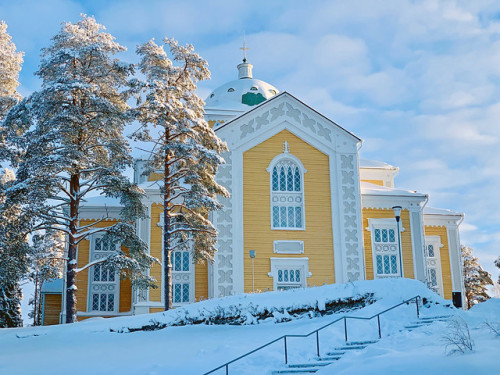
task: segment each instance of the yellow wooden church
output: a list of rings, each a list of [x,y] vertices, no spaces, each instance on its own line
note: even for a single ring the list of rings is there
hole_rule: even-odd
[[[419,279],[447,299],[462,298],[464,289],[461,268],[459,229],[464,214],[428,207],[428,194],[396,188],[394,182],[398,168],[382,162],[360,159],[361,139],[293,96],[253,77],[251,64],[244,60],[238,67],[238,79],[227,83],[213,91],[206,100],[206,118],[220,138],[227,143],[229,151],[223,155],[227,163],[218,170],[217,180],[231,192],[231,198],[222,198],[223,210],[212,213],[211,218],[219,231],[218,250],[213,264],[193,264],[190,251],[175,251],[172,255],[173,299],[175,307],[201,300],[242,293],[300,288],[367,279],[402,277]],[[164,304],[162,300],[164,284],[160,265],[154,265],[149,273],[157,279],[159,289],[135,290],[129,281],[97,265],[77,274],[78,318],[121,316],[162,311]],[[144,176],[145,161],[137,160],[135,166],[135,180],[146,192],[145,202],[150,217],[136,222],[137,232],[149,246],[150,254],[161,260],[162,200],[155,180],[161,176]],[[118,218],[120,208],[117,202],[103,198],[92,198],[81,209],[82,225],[108,217],[98,225],[108,225]],[[60,322],[62,280],[44,285],[43,324],[54,324]],[[79,244],[78,259],[80,264],[108,255],[114,246],[96,236]]]

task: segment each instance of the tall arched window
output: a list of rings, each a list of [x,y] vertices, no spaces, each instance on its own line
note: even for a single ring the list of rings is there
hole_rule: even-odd
[[[273,159],[268,170],[270,172],[271,196],[271,219],[272,229],[305,229],[304,217],[304,197],[303,174],[305,171],[302,165],[298,159],[286,152]]]

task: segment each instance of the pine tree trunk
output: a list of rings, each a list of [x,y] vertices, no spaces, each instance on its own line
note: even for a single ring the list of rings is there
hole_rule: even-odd
[[[163,243],[164,275],[165,279],[164,288],[164,299],[165,311],[166,311],[172,308],[172,277],[171,272],[172,268],[171,261],[170,234],[170,229],[171,225],[170,220],[170,209],[169,205],[170,191],[170,187],[168,183],[169,169],[168,156],[165,150],[164,167],[164,216],[163,239]],[[168,133],[165,138],[168,139]]]
[[[80,187],[79,175],[72,175],[70,181],[70,209],[69,240],[66,276],[66,323],[72,323],[76,321],[76,273],[77,261],[76,257],[77,251],[77,245],[76,241],[78,220],[78,201],[77,197]]]

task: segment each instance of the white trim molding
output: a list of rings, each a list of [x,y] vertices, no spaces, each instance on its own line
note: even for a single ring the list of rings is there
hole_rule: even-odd
[[[268,276],[273,278],[273,290],[278,290],[292,288],[296,287],[303,288],[307,287],[307,278],[312,275],[309,271],[308,265],[309,257],[293,258],[280,258],[270,257],[271,265],[271,269]],[[298,282],[297,280],[296,271],[300,275]],[[295,273],[291,277],[291,272]],[[285,279],[285,270],[287,274]],[[290,278],[288,275],[290,272]]]
[[[290,240],[276,240],[278,241],[273,241],[273,249],[274,253],[281,254],[303,254],[304,252],[304,241]]]

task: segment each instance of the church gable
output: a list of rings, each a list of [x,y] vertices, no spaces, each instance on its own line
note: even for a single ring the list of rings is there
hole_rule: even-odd
[[[227,163],[219,169],[216,179],[230,191],[231,197],[224,200],[225,212],[214,212],[214,221],[219,231],[218,251],[213,269],[214,297],[248,291],[248,280],[242,279],[247,267],[248,247],[258,247],[261,255],[266,254],[267,262],[275,258],[268,256],[274,251],[272,243],[283,241],[294,241],[305,244],[304,253],[321,248],[336,260],[314,256],[325,266],[334,267],[327,272],[312,272],[312,276],[322,274],[323,283],[327,273],[330,281],[341,282],[364,279],[365,275],[362,246],[361,216],[358,167],[358,150],[360,139],[286,92],[267,100],[253,109],[216,129],[217,135],[228,144],[229,151],[223,155]],[[313,182],[307,180],[313,175],[312,170],[304,174],[305,204],[303,211],[294,206],[295,216],[291,222],[290,207],[286,206],[286,221],[282,207],[277,215],[272,216],[277,208],[269,204],[270,194],[270,175],[268,169],[272,159],[282,153],[285,140],[293,149],[289,152],[304,162],[304,168],[308,170],[306,159],[324,160],[321,174],[326,180],[317,188],[323,191],[315,199],[307,196],[315,190],[310,190],[320,179]],[[330,233],[322,239],[325,243],[318,245],[310,239],[318,236],[317,229],[322,227],[322,234]],[[268,235],[266,244],[248,242],[249,239],[263,241],[263,224]],[[248,184],[251,179],[255,191],[254,198],[249,196]],[[322,212],[329,211],[327,220],[324,212],[317,217],[309,216],[318,210]],[[267,146],[275,143],[272,152],[264,152]],[[255,196],[265,204],[254,206]],[[325,232],[323,222],[330,222]],[[279,219],[279,227],[284,225],[286,230],[276,227]],[[318,218],[322,223],[312,225]],[[308,206],[319,203],[321,207]],[[311,262],[312,270],[318,268]],[[314,157],[315,152],[324,156]],[[263,212],[254,212],[257,208]]]
[[[216,129],[217,135],[226,141],[230,149],[241,148],[245,150],[251,148],[257,144],[285,129],[289,130],[323,152],[327,150],[339,152],[356,153],[358,143],[362,140],[314,110],[287,92],[283,92],[233,120]]]

